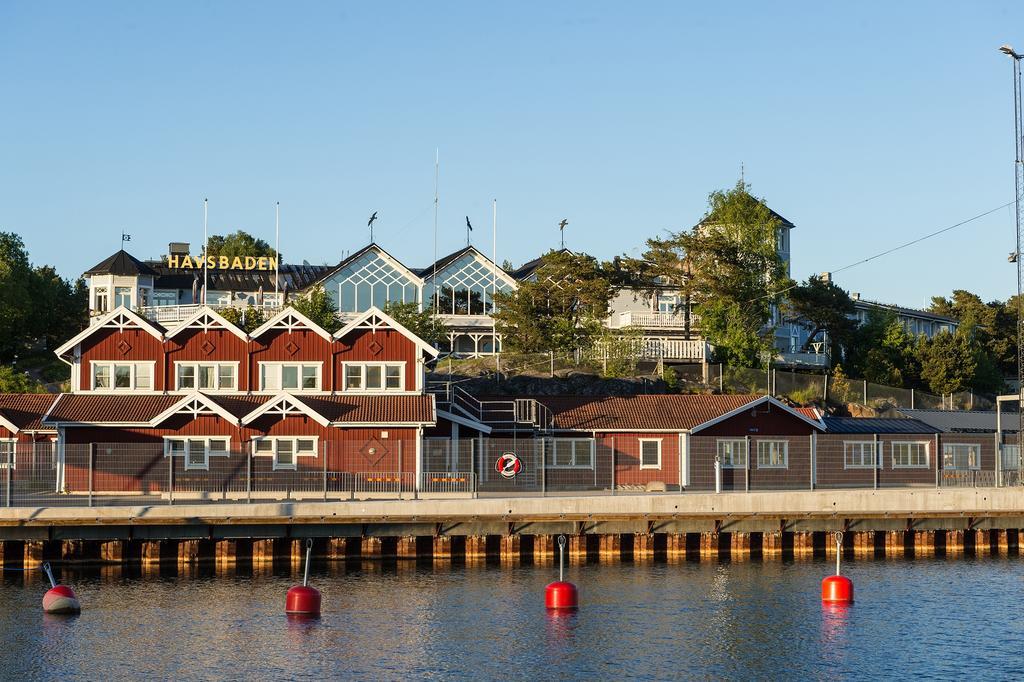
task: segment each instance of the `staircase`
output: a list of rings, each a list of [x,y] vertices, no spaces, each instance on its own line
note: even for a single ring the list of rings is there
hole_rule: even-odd
[[[494,428],[505,429],[532,429],[537,432],[545,434],[549,432],[553,423],[553,415],[547,406],[532,398],[497,398],[480,400],[456,384],[449,382],[430,382],[427,387],[427,391],[434,395],[438,409],[460,415]]]

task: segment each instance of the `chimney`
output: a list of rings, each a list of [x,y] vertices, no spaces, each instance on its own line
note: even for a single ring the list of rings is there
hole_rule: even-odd
[[[851,292],[850,297],[851,299],[855,301],[859,301],[860,299],[860,293],[858,292]]]
[[[188,255],[189,253],[190,244],[185,242],[170,242],[168,248],[168,254],[172,256],[181,256]]]
[[[831,272],[822,272],[819,276],[820,280],[825,283],[832,283],[832,277]]]

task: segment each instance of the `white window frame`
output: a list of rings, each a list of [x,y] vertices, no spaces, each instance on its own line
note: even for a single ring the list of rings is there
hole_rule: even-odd
[[[878,465],[878,456],[879,448],[876,448],[876,443],[872,440],[860,440],[856,441],[843,441],[844,469],[875,469]],[[860,464],[852,464],[850,458],[852,446],[858,446]],[[866,445],[870,451],[870,463],[864,464],[864,454],[863,450]]]
[[[224,456],[229,456],[231,448],[231,436],[190,436],[181,435],[177,436],[164,436],[164,457],[183,456],[184,467],[185,471],[200,470],[208,471],[211,457]],[[191,463],[189,456],[192,442],[203,442],[204,463],[200,465]],[[171,452],[173,443],[180,443],[185,446],[180,456]],[[224,443],[224,450],[211,451],[211,442]]]
[[[291,362],[269,361],[260,361],[258,365],[259,388],[260,392],[271,392],[275,393],[280,391],[297,392],[322,392],[323,382],[323,361],[313,361],[305,362],[301,361]],[[285,367],[297,367],[298,388],[283,388],[283,371]],[[316,367],[316,388],[302,388],[303,367]],[[273,371],[276,376],[277,388],[267,388],[265,380],[265,372]]]
[[[348,392],[367,392],[371,393],[380,392],[405,392],[405,362],[385,361],[376,361],[370,362],[354,361],[341,363],[341,390]],[[381,367],[382,388],[370,388],[366,387],[367,367]],[[387,388],[387,367],[397,367],[399,371],[399,386],[395,388]],[[360,367],[360,387],[352,388],[348,387],[348,374],[349,368]]]
[[[930,468],[930,450],[928,441],[894,441],[890,443],[892,469],[926,469]],[[897,446],[902,446],[904,445],[923,446],[924,450],[924,464],[897,464]]]
[[[8,468],[17,469],[17,438],[0,438],[0,471]],[[8,448],[10,452],[10,458],[8,462],[7,452]]]
[[[103,285],[105,286],[97,286],[93,288],[93,309],[99,312],[106,312],[110,310],[111,295],[109,286]]]
[[[549,438],[546,447],[546,454],[544,458],[548,460],[547,469],[594,469],[596,444],[594,438]],[[571,464],[557,464],[556,451],[559,445],[571,447]],[[587,462],[579,462],[577,456],[579,444],[586,444]]]
[[[639,448],[639,467],[642,471],[646,469],[659,470],[662,468],[662,438],[638,438]],[[645,443],[657,443],[657,464],[644,464],[644,456],[643,449]]]
[[[115,286],[113,288],[113,296],[112,298],[113,310],[122,305],[131,310],[134,306],[134,302],[135,296],[134,287],[130,286]],[[127,291],[127,303],[122,302],[118,304],[119,290],[123,291]]]
[[[215,362],[191,361],[175,361],[174,384],[176,391],[238,392],[239,361]],[[216,388],[199,388],[199,382],[200,366],[214,367]],[[233,367],[234,381],[231,387],[222,387],[220,380],[220,367]],[[183,367],[191,367],[193,371],[193,387],[181,387],[181,371]]]
[[[789,441],[781,439],[759,439],[755,441],[756,445],[756,460],[758,469],[788,469],[788,449]],[[782,445],[782,463],[778,464],[766,463],[762,462],[762,445]],[[771,452],[769,449],[767,453],[769,457]]]
[[[311,435],[301,435],[299,436],[272,436],[252,437],[251,442],[251,449],[252,457],[273,457],[272,471],[287,470],[297,470],[298,458],[307,457],[318,458],[320,449],[319,436]],[[278,461],[279,444],[283,441],[290,441],[292,446],[292,462],[288,464],[283,464]],[[298,448],[298,441],[313,441],[313,452],[300,452]],[[272,452],[258,452],[258,446],[260,442],[272,442]]]
[[[1003,444],[999,455],[1001,458],[1000,464],[1003,471],[1019,471],[1021,467],[1019,448],[1017,444]],[[1013,458],[1008,460],[1008,456]]]
[[[100,392],[110,392],[141,391],[150,392],[154,391],[155,369],[155,361],[109,361],[91,360],[90,365],[90,390]],[[115,387],[115,366],[130,366],[130,387]],[[110,386],[106,388],[97,388],[96,383],[96,366],[109,366]],[[149,366],[149,388],[139,388],[137,385],[138,366]]]
[[[981,471],[982,448],[981,444],[975,443],[943,443],[942,460],[942,469],[954,471]],[[946,460],[947,456],[947,451],[956,448],[967,448],[974,449],[976,453],[975,462],[977,463],[973,466],[960,467],[958,466],[947,466]],[[949,453],[954,456],[953,453]]]
[[[721,468],[726,469],[746,469],[749,456],[747,440],[743,438],[724,438],[716,440],[716,456],[719,460]],[[742,444],[742,449],[743,459],[742,463],[727,463],[723,453],[723,445],[730,444],[736,444],[737,443]]]

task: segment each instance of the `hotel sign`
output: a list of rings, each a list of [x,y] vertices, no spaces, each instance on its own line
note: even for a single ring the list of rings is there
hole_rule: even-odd
[[[167,255],[167,267],[174,269],[198,269],[241,270],[275,271],[278,267],[278,257],[256,256],[237,256],[233,257],[223,256],[194,256],[186,255]]]

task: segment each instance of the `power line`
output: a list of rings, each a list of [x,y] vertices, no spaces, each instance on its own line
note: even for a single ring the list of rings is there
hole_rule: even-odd
[[[847,270],[893,253],[965,225],[1015,204],[1011,201],[952,225],[943,228],[873,255],[842,267],[828,271],[834,274]],[[749,303],[765,298],[772,298],[799,286],[799,282],[776,292],[756,297],[747,301]]]

